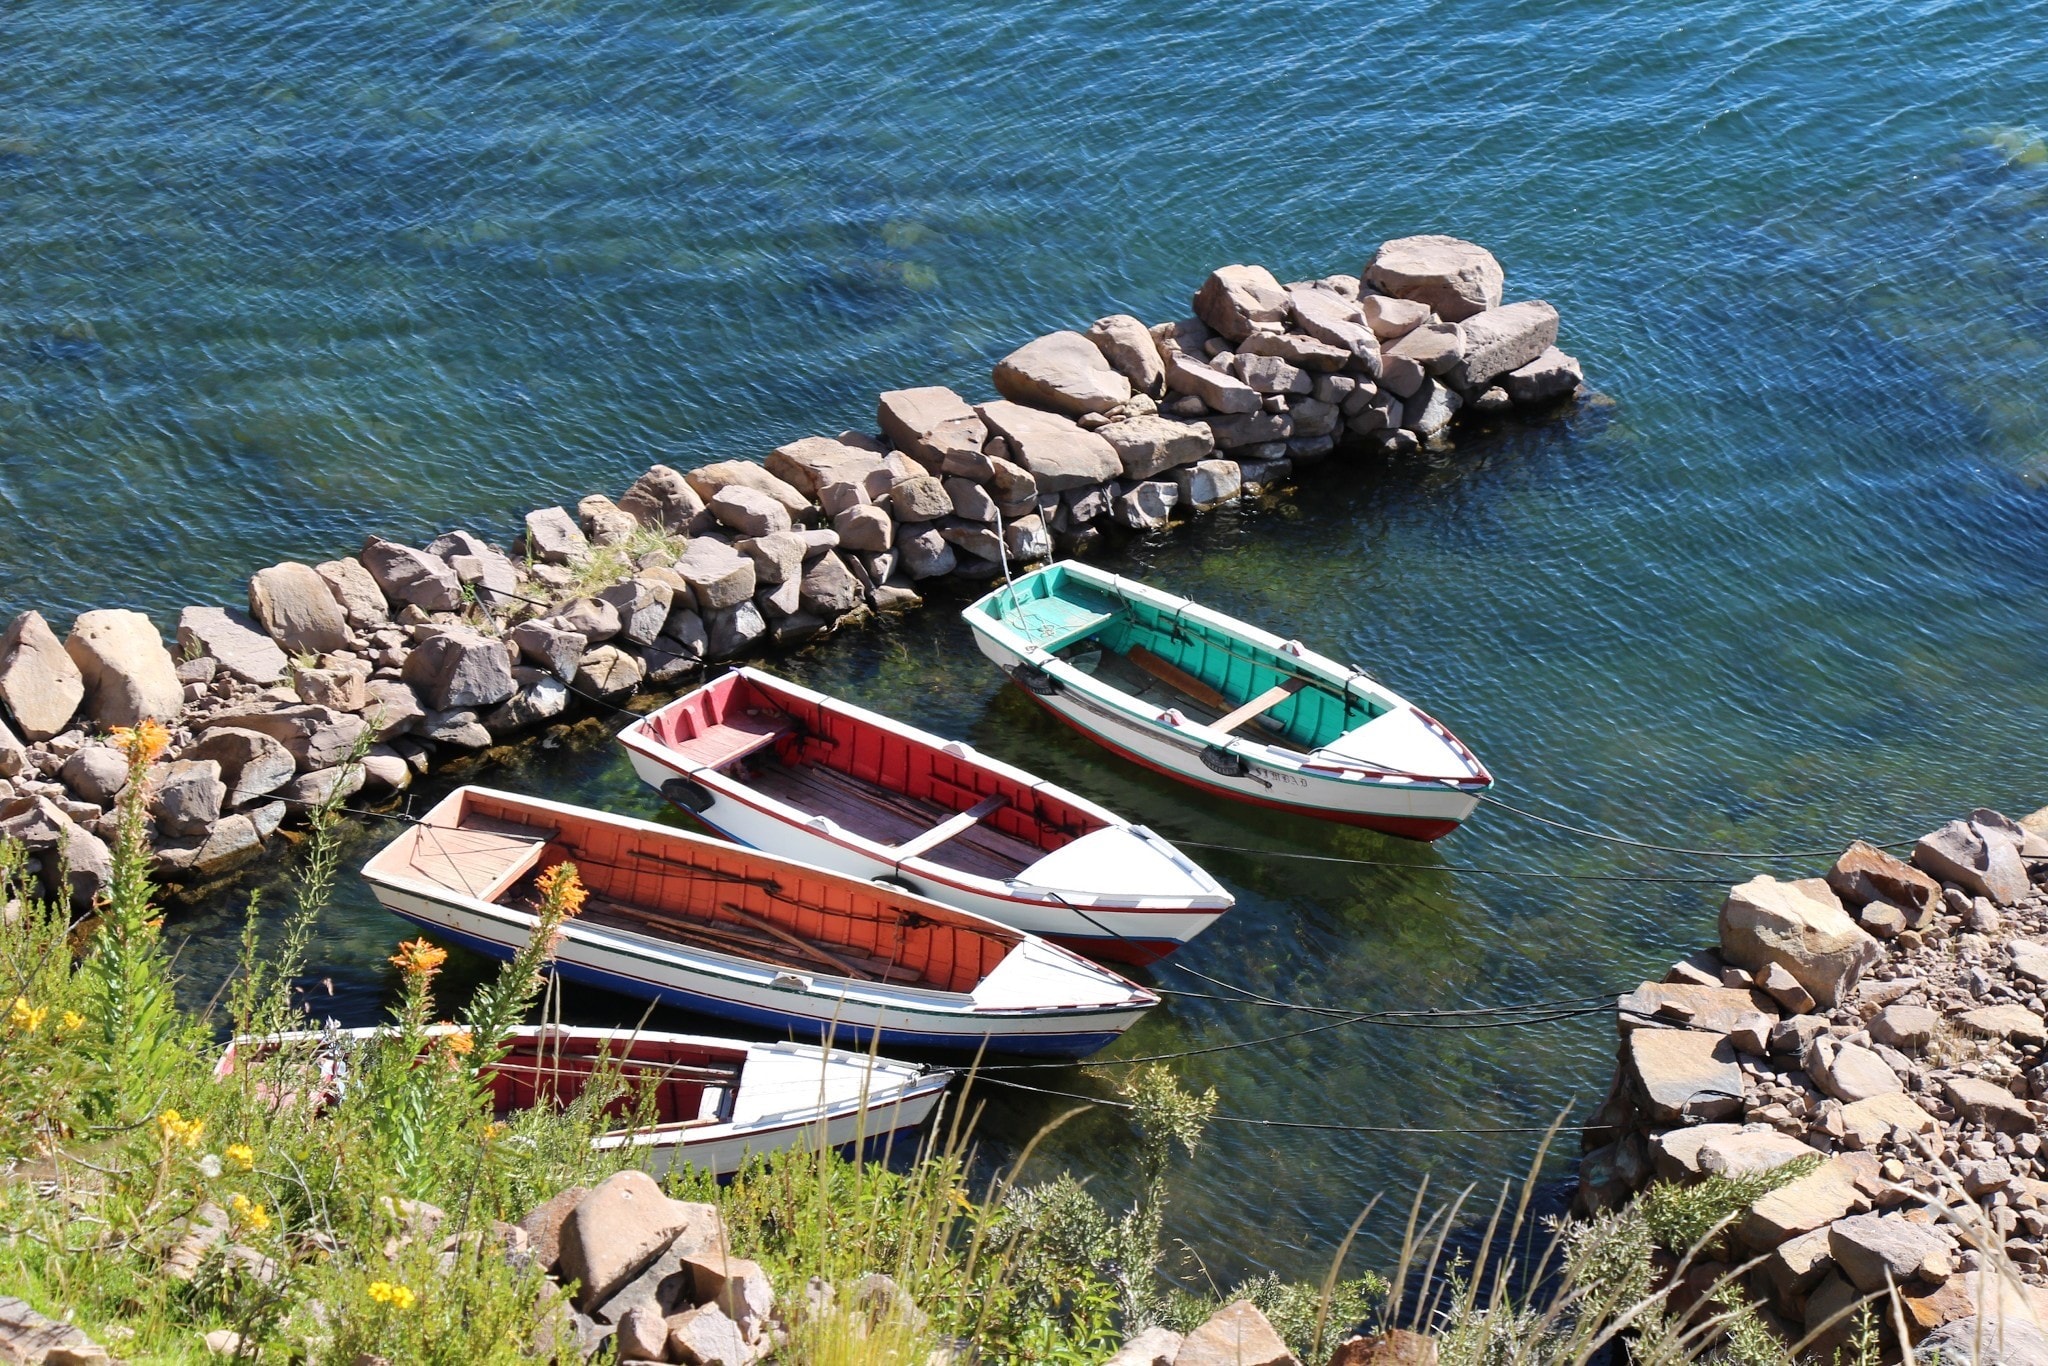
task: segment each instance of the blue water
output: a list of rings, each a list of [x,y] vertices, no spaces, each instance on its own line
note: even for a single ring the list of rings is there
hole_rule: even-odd
[[[1345,462],[1270,507],[1226,514],[1120,551],[1118,563],[1366,664],[1454,726],[1501,775],[1505,798],[1567,820],[1686,846],[1802,850],[1909,831],[1978,801],[2023,811],[2047,799],[2048,603],[2048,146],[2048,5],[1334,3],[636,6],[612,3],[153,6],[22,0],[0,26],[0,608],[142,606],[166,626],[184,603],[239,600],[250,567],[460,526],[505,538],[527,507],[621,487],[646,465],[759,455],[792,436],[871,426],[878,389],[939,382],[984,397],[989,362],[1030,335],[1120,309],[1170,319],[1211,265],[1258,260],[1285,278],[1357,269],[1384,237],[1441,230],[1486,243],[1506,265],[1509,296],[1550,298],[1600,397],[1572,417],[1392,469]],[[1184,958],[1191,968],[1278,997],[1378,1007],[1550,1000],[1622,986],[1710,936],[1714,887],[1389,870],[1205,854],[1243,904]],[[945,604],[783,662],[788,673],[973,741],[1182,837],[1315,853],[1555,872],[1747,875],[1750,865],[1651,854],[1561,835],[1495,810],[1434,850],[1300,828],[1206,804],[1102,757],[999,687]],[[1184,1061],[1234,1115],[1427,1128],[1538,1125],[1605,1086],[1612,1035],[1599,1017],[1506,1031],[1341,1030]],[[1181,1190],[1170,1225],[1221,1278],[1267,1265],[1313,1274],[1369,1194],[1519,1175],[1532,1135],[1315,1133],[1216,1125]],[[375,1014],[397,926],[353,892],[326,924],[318,969],[351,1019]],[[483,776],[652,812],[597,725]],[[1119,1052],[1173,1052],[1300,1029],[1302,1018],[1183,997],[1155,1014]],[[1035,1159],[1128,1191],[1122,1120],[1101,1110],[1054,1134]],[[194,972],[219,973],[234,898],[186,913]],[[1014,1143],[1065,1104],[1042,1096],[993,1104],[991,1143]],[[1057,1073],[1052,1088],[1109,1095],[1101,1075]]]

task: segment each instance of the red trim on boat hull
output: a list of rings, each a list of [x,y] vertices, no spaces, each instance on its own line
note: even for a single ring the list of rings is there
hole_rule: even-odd
[[[1142,767],[1207,793],[1245,804],[1306,815],[1330,823],[1370,829],[1423,842],[1432,842],[1458,829],[1462,821],[1395,816],[1361,812],[1336,811],[1323,807],[1273,800],[1214,786],[1144,757],[1091,730],[1050,705],[1046,699],[1020,688],[1060,721],[1111,752]]]

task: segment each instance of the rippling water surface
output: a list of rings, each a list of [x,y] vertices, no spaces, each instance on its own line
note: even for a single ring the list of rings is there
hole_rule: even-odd
[[[623,484],[646,465],[759,455],[792,436],[871,426],[878,389],[943,382],[982,397],[989,362],[1026,337],[1118,309],[1170,318],[1211,265],[1253,259],[1286,277],[1356,270],[1384,237],[1443,230],[1487,243],[1505,263],[1510,296],[1552,299],[1601,399],[1566,421],[1484,439],[1403,469],[1332,468],[1274,506],[1224,514],[1119,551],[1119,564],[1367,665],[1447,720],[1495,767],[1508,801],[1667,844],[1795,851],[1913,830],[1962,805],[2029,808],[2045,798],[2048,391],[2048,8],[2039,3],[1336,3],[638,6],[594,1],[301,7],[24,0],[0,28],[0,606],[74,610],[239,600],[250,567],[460,526],[506,538],[525,508]],[[946,603],[783,662],[794,677],[973,741],[1182,838],[1430,865],[1411,871],[1209,854],[1241,908],[1181,957],[1189,967],[1270,996],[1375,1008],[1549,1000],[1615,989],[1710,936],[1713,886],[1488,876],[1436,867],[1742,876],[1750,865],[1657,855],[1565,836],[1494,809],[1434,849],[1299,827],[1205,802],[1106,758],[1003,689]],[[1611,1063],[1611,1026],[1598,1016],[1514,1031],[1343,1029],[1184,1061],[1231,1115],[1431,1129],[1536,1125],[1597,1099]],[[1264,1266],[1315,1273],[1367,1195],[1520,1173],[1533,1135],[1318,1133],[1218,1124],[1178,1193],[1172,1224],[1221,1278]],[[318,947],[338,1014],[374,1017],[398,926],[351,886]],[[487,778],[653,812],[596,724]],[[1302,1028],[1301,1017],[1178,998],[1133,1031],[1119,1055],[1191,1050]],[[1101,1110],[1058,1131],[1039,1157],[1127,1192],[1127,1129]],[[226,901],[189,913],[186,965],[217,981],[237,911]],[[1065,1103],[994,1097],[991,1139],[1014,1142]],[[1107,1094],[1104,1073],[1046,1075],[1052,1088]],[[583,1013],[637,1018],[636,1007],[594,994]]]

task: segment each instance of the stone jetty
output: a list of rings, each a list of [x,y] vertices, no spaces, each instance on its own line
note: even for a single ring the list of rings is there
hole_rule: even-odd
[[[1852,843],[1823,876],[1784,881],[1761,875],[1731,889],[1719,915],[1719,942],[1618,1000],[1619,1062],[1611,1094],[1585,1129],[1578,1201],[1586,1209],[1616,1208],[1655,1179],[1684,1183],[1770,1171],[1798,1160],[1813,1166],[1741,1211],[1731,1229],[1736,1260],[1761,1259],[1748,1286],[1791,1342],[1861,1297],[1894,1286],[1909,1335],[1968,1343],[1980,1315],[2048,1317],[2048,911],[2048,808],[2016,822],[1984,809],[1920,838],[1906,860],[1864,842]],[[1733,1263],[1692,1268],[1687,1281],[1711,1286]],[[2001,1290],[1994,1259],[2024,1282]]]
[[[1503,302],[1504,271],[1487,250],[1449,237],[1421,236],[1385,242],[1360,272],[1285,283],[1258,265],[1216,269],[1192,296],[1192,316],[1157,324],[1120,314],[1028,341],[994,365],[991,395],[976,402],[944,386],[880,394],[874,431],[800,437],[755,460],[725,459],[683,472],[656,464],[620,493],[532,511],[508,548],[456,529],[416,547],[371,535],[352,556],[260,568],[248,579],[246,604],[186,607],[171,628],[130,610],[86,611],[62,634],[37,611],[21,612],[0,635],[0,836],[25,840],[46,880],[67,877],[75,900],[88,905],[107,883],[114,804],[127,773],[106,732],[151,720],[173,737],[150,803],[151,839],[162,877],[204,882],[260,857],[277,832],[330,794],[401,790],[442,758],[473,754],[580,710],[680,687],[708,664],[798,645],[866,614],[911,608],[938,582],[972,583],[1237,502],[1324,460],[1364,465],[1446,443],[1456,424],[1554,410],[1581,391],[1579,363],[1557,349],[1558,313],[1544,301]]]

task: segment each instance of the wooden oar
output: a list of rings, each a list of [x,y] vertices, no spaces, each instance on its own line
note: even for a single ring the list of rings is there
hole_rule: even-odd
[[[1133,646],[1126,656],[1129,661],[1190,699],[1219,711],[1227,711],[1230,707],[1230,701],[1217,690],[1142,646]]]
[[[732,903],[721,903],[721,909],[747,923],[776,937],[816,959],[838,967],[850,976],[872,980],[869,974],[849,961],[818,946],[811,941],[785,929],[764,917],[759,916]]]

